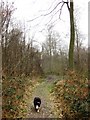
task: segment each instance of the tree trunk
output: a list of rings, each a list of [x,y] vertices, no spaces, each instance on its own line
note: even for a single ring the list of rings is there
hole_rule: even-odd
[[[77,56],[77,65],[76,68],[77,66],[77,71],[80,70],[80,49],[79,42],[78,31],[76,29],[76,44],[77,54],[76,58]]]
[[[73,0],[70,0],[70,40],[69,53],[69,69],[73,70],[74,64],[74,47],[75,37],[75,33],[74,22],[74,18],[73,5]]]

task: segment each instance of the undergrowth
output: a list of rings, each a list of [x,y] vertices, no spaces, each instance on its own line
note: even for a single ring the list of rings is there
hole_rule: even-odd
[[[60,114],[60,110],[62,109],[63,118],[71,119],[74,120],[72,119],[77,119],[88,118],[90,113],[89,112],[88,105],[90,102],[90,97],[88,93],[88,82],[87,78],[85,78],[81,76],[74,71],[69,71],[67,77],[67,79],[58,81],[55,86],[55,96],[57,103],[57,108]]]
[[[27,95],[26,93],[28,90],[30,94],[31,93],[33,85],[31,80],[27,78],[26,79],[21,77],[16,77],[12,78],[6,78],[2,80],[2,118],[18,118],[23,117],[24,119],[27,113],[28,108],[26,99],[25,97],[28,97],[28,93]]]

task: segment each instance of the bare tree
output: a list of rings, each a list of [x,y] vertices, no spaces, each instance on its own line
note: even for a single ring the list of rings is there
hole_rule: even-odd
[[[8,61],[7,54],[7,50],[8,36],[9,26],[13,11],[15,10],[12,2],[10,5],[8,2],[6,3],[2,0],[0,6],[0,31],[1,39],[0,43],[1,41],[2,51],[2,57],[3,67],[6,68],[4,67],[8,65],[5,64],[9,64],[6,62]]]
[[[8,30],[10,22],[12,15],[12,14],[15,9],[13,5],[14,3],[9,4],[8,2],[6,3],[2,1],[1,0],[0,11],[0,23],[1,27],[0,25],[1,40],[2,45],[5,43],[6,46],[7,40],[8,39],[7,36]]]
[[[56,14],[59,14],[59,18],[60,18],[64,5],[66,5],[68,10],[70,14],[70,18],[69,16],[70,20],[70,37],[69,52],[69,56],[68,54],[69,58],[69,69],[73,70],[74,66],[74,50],[75,36],[74,20],[74,4],[73,0],[65,0],[67,1],[63,0],[61,0],[55,5],[54,5],[53,9],[52,6],[49,8],[47,13],[45,14],[43,14],[29,21],[32,21],[43,16],[44,17],[51,14],[53,18]],[[51,18],[50,22],[52,20]]]
[[[55,32],[51,26],[50,26],[47,31],[48,33],[47,32],[46,40],[43,44],[43,49],[42,53],[43,55],[42,62],[43,60],[42,65],[42,66],[46,74],[47,73],[61,74],[63,73],[62,70],[63,72],[62,66],[64,67],[63,63],[64,65],[65,61],[64,63],[65,59],[65,57],[66,57],[61,47],[61,38],[59,34],[58,32],[57,34],[56,30]]]
[[[75,45],[75,49],[74,53],[75,51],[74,60],[75,66],[78,72],[80,72],[83,68],[84,71],[87,71],[87,67],[86,69],[87,64],[87,50],[83,45],[83,41],[85,40],[85,36],[83,35],[79,29],[80,28],[77,28],[76,22],[75,24],[75,36],[76,34],[75,41],[76,44]],[[83,67],[82,65],[83,63]],[[86,57],[85,58],[85,56],[86,56]],[[85,64],[86,64],[86,65],[85,66]],[[84,68],[85,68],[85,69],[84,69]]]

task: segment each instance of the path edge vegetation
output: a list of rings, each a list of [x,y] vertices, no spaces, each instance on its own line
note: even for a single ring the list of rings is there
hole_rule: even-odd
[[[68,71],[67,73],[67,77],[65,79],[59,80],[59,81],[55,83],[55,88],[54,86],[53,94],[55,97],[55,99],[54,100],[58,110],[56,111],[59,113],[57,113],[60,118],[62,117],[62,119],[72,119],[70,120],[79,119],[88,119],[90,118],[89,105],[90,101],[90,97],[88,89],[88,80],[85,76],[81,75],[74,71]],[[61,112],[62,110],[62,115],[60,114]]]
[[[26,118],[28,111],[28,104],[31,104],[29,103],[28,103],[28,99],[31,97],[32,93],[33,90],[36,85],[40,82],[41,82],[38,78],[34,78],[32,79],[34,80],[30,79],[30,77],[12,77],[8,78],[3,78],[2,87],[3,91],[2,96],[2,118]]]

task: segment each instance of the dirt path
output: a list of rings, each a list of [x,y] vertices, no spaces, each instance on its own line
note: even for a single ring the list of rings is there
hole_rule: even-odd
[[[54,103],[51,95],[50,94],[50,88],[52,84],[51,82],[46,81],[44,82],[37,84],[32,93],[32,95],[30,99],[29,109],[28,113],[27,118],[56,118],[58,117],[54,114],[53,110],[54,112]],[[42,101],[41,108],[39,113],[36,113],[33,106],[33,100],[35,96],[39,96],[40,97]]]

